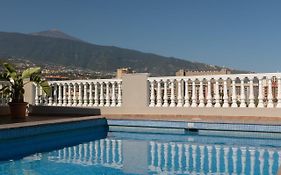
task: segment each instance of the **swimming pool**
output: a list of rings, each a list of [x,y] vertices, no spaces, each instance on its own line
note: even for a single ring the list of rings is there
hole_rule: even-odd
[[[278,168],[281,162],[281,143],[280,139],[269,138],[265,139],[260,138],[216,136],[194,133],[171,134],[131,132],[108,132],[106,128],[102,127],[88,127],[81,129],[76,129],[54,133],[43,134],[18,138],[0,140],[0,157],[2,160],[0,163],[0,174],[15,175],[24,175],[28,174],[45,175],[77,174],[81,175],[96,174],[204,174],[277,174]]]

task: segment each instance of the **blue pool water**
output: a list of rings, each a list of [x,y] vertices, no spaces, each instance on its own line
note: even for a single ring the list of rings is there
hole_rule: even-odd
[[[243,138],[237,137],[228,137],[201,135],[192,133],[182,134],[163,134],[120,132],[107,132],[107,130],[102,128],[85,128],[81,130],[75,130],[53,134],[41,135],[17,139],[8,139],[0,141],[0,173],[2,175],[24,175],[28,174],[33,175],[62,175],[117,174],[258,174],[268,175],[277,174],[278,168],[281,163],[281,141],[277,139]]]

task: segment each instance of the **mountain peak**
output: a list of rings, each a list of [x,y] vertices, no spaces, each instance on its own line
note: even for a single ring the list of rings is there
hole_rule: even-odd
[[[67,39],[70,40],[81,41],[83,41],[75,37],[69,35],[63,32],[58,29],[51,29],[49,30],[38,32],[30,33],[31,35],[38,36],[50,37],[55,38]]]

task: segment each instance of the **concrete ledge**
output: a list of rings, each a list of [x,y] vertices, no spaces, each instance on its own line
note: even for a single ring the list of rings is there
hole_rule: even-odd
[[[29,108],[29,115],[34,116],[34,115],[45,116],[84,116],[88,115],[89,116],[100,115],[100,110],[99,108],[95,108],[77,107],[57,106],[32,106],[32,104]]]

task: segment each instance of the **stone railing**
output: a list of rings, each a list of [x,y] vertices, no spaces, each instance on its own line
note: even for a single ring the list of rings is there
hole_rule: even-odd
[[[228,174],[276,174],[278,168],[281,163],[281,150],[276,148],[252,147],[247,147],[232,145],[211,145],[191,143],[192,144],[178,143],[174,142],[168,143],[159,142],[155,141],[151,141],[149,146],[149,168],[153,173],[158,174]]]
[[[10,102],[10,97],[6,94],[4,92],[0,92],[0,106],[4,106],[7,105],[8,102]],[[0,89],[1,89],[6,86],[8,86],[6,85],[10,86],[10,83],[5,81],[0,81]]]
[[[122,94],[121,90],[122,80],[120,79],[96,79],[94,80],[80,80],[58,81],[53,81],[49,82],[52,88],[52,95],[48,97],[43,92],[41,87],[35,87],[35,105],[63,106],[79,106],[90,107],[94,106],[117,107],[121,106],[122,100]]]
[[[281,108],[281,73],[270,73],[266,74],[237,74],[221,75],[199,76],[181,77],[177,76],[171,77],[152,77],[148,78],[150,90],[149,101],[149,107],[206,107],[229,108],[227,107],[235,108],[239,107],[240,108]]]

